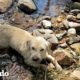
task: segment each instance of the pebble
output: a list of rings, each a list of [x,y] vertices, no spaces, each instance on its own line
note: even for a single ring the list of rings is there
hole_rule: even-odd
[[[79,19],[80,21],[80,13],[78,14],[77,15],[77,19]]]
[[[68,22],[69,26],[69,27],[74,28],[80,27],[80,23],[72,22]]]
[[[51,21],[47,20],[42,20],[41,22],[43,27],[47,29],[51,28],[52,26],[52,25]]]
[[[68,29],[69,27],[68,20],[67,19],[62,22],[64,27]]]
[[[67,32],[68,31],[66,31],[56,34],[56,36],[58,39],[62,39],[65,34],[66,36]]]
[[[69,36],[72,35],[76,35],[76,29],[75,28],[72,28],[68,29],[67,35]]]
[[[74,9],[69,12],[72,13],[76,15],[80,13],[80,9]]]
[[[60,45],[61,48],[66,48],[67,47],[67,43],[65,42],[61,44]]]
[[[70,15],[68,15],[67,18],[67,20],[71,21],[76,20],[76,16]]]

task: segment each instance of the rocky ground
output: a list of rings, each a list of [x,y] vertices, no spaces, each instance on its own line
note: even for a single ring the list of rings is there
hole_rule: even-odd
[[[53,53],[51,54],[59,63],[62,67],[63,68],[62,72],[60,72],[48,66],[48,67],[46,70],[34,68],[27,65],[25,65],[25,64],[22,57],[15,51],[10,48],[2,49],[0,51],[0,71],[3,70],[7,71],[11,74],[7,77],[0,77],[0,80],[80,80],[80,75],[79,77],[80,71],[80,1],[78,0],[71,0],[74,2],[70,2],[72,3],[66,5],[65,9],[61,11],[61,12],[58,16],[54,17],[45,15],[41,15],[36,18],[34,18],[30,15],[27,14],[32,14],[35,10],[36,12],[36,7],[32,0],[27,0],[27,2],[24,1],[26,0],[3,0],[1,1],[0,2],[0,24],[10,24],[28,31],[34,36],[41,36],[43,37],[52,44],[51,50],[53,50]]]

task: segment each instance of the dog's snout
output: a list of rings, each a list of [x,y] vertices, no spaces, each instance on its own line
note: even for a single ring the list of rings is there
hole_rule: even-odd
[[[39,61],[41,59],[39,57],[35,56],[31,59],[34,61]]]

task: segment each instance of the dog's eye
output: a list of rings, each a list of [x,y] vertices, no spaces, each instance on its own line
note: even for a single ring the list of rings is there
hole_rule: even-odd
[[[40,51],[44,51],[43,47],[41,50],[40,48]]]
[[[33,46],[32,49],[32,50],[36,50]]]

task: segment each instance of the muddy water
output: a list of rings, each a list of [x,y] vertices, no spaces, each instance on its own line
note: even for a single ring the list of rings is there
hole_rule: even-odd
[[[66,4],[67,3],[71,1],[72,0],[34,0],[35,4],[36,4],[38,9],[37,13],[39,13],[36,15],[41,14],[45,14],[51,16],[55,16],[57,15],[61,12],[62,8],[63,10]]]

